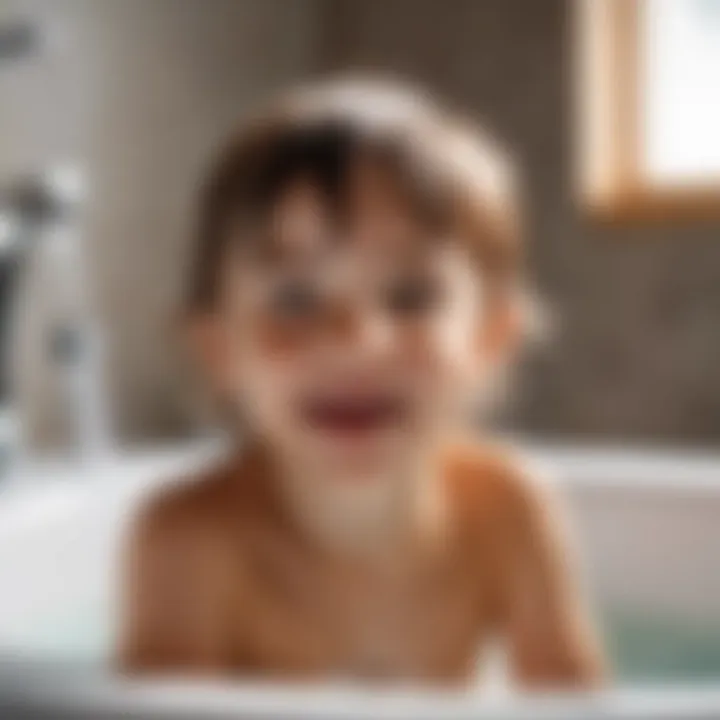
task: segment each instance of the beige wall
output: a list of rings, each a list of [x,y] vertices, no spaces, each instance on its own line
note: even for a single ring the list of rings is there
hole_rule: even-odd
[[[13,0],[16,9],[36,18],[51,34],[51,44],[44,56],[0,71],[0,178],[68,158],[81,158],[89,169],[92,195],[87,222],[86,242],[97,306],[107,332],[108,370],[115,425],[123,438],[138,438],[180,432],[186,418],[180,360],[172,339],[173,315],[178,300],[193,201],[198,179],[215,144],[255,98],[306,75],[314,69],[318,27],[318,2],[308,0]],[[51,375],[38,347],[38,321],[52,300],[44,297],[45,276],[38,272],[31,282],[23,320],[30,366],[23,366],[23,399],[33,437],[44,442],[59,437],[62,413]]]

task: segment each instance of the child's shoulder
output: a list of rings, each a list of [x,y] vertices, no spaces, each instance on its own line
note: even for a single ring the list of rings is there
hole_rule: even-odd
[[[202,653],[193,643],[210,631],[205,624],[208,620],[208,614],[197,609],[217,606],[229,592],[239,560],[231,514],[235,507],[242,507],[242,499],[236,493],[239,478],[233,465],[224,463],[187,478],[177,478],[152,491],[136,509],[131,518],[123,555],[123,630],[119,655],[122,667],[134,670],[152,666],[156,663],[175,662],[175,653],[185,659],[185,653]]]
[[[477,523],[481,520],[492,520],[494,525],[499,520],[519,519],[524,516],[540,513],[553,502],[546,476],[522,451],[508,443],[500,441],[458,441],[447,446],[445,453],[445,472],[446,490],[454,506],[472,523]]]
[[[245,511],[252,512],[249,488],[251,471],[245,458],[231,458],[206,468],[188,477],[175,478],[156,489],[142,501],[135,515],[133,525],[136,535],[149,540],[181,536],[190,540],[200,534],[216,536],[236,525],[238,515]]]

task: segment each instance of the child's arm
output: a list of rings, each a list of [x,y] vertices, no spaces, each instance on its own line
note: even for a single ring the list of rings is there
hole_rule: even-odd
[[[504,523],[508,534],[503,560],[506,572],[506,619],[509,636],[510,662],[513,675],[520,684],[531,687],[553,687],[582,688],[595,686],[601,682],[604,674],[600,650],[587,607],[581,593],[568,541],[562,526],[563,519],[552,496],[544,486],[518,472],[518,477],[510,482]]]
[[[222,497],[215,497],[213,484],[201,484],[175,488],[151,501],[142,511],[133,528],[126,551],[121,590],[120,632],[115,660],[121,671],[131,673],[201,672],[216,669],[223,661],[218,640],[221,624],[225,617],[221,604],[224,585],[230,578],[224,563],[229,551],[222,535],[222,514],[214,509]]]
[[[172,552],[169,547],[171,531],[162,513],[153,508],[144,512],[132,529],[124,558],[121,587],[120,628],[115,660],[118,667],[122,672],[135,673],[165,669],[178,660],[178,650],[173,647],[179,639],[171,626],[173,609],[172,586],[181,579],[171,580],[172,566]],[[175,597],[175,603],[181,602],[181,597]]]

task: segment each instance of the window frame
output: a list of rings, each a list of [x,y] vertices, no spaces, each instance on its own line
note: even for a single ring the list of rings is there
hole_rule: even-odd
[[[575,60],[576,127],[578,131],[576,147],[577,179],[582,206],[598,219],[610,221],[655,222],[720,220],[720,179],[693,183],[685,181],[656,183],[643,172],[641,134],[643,115],[642,92],[641,23],[647,0],[575,0]]]

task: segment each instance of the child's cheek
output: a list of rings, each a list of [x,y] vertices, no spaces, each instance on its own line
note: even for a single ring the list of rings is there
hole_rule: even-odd
[[[438,376],[444,373],[453,373],[472,362],[471,340],[462,329],[454,328],[451,323],[443,320],[429,321],[408,326],[403,332],[403,355],[406,363],[421,372]]]
[[[429,326],[425,323],[417,323],[404,328],[401,335],[402,361],[408,368],[427,373],[437,369],[441,358],[436,337]]]

